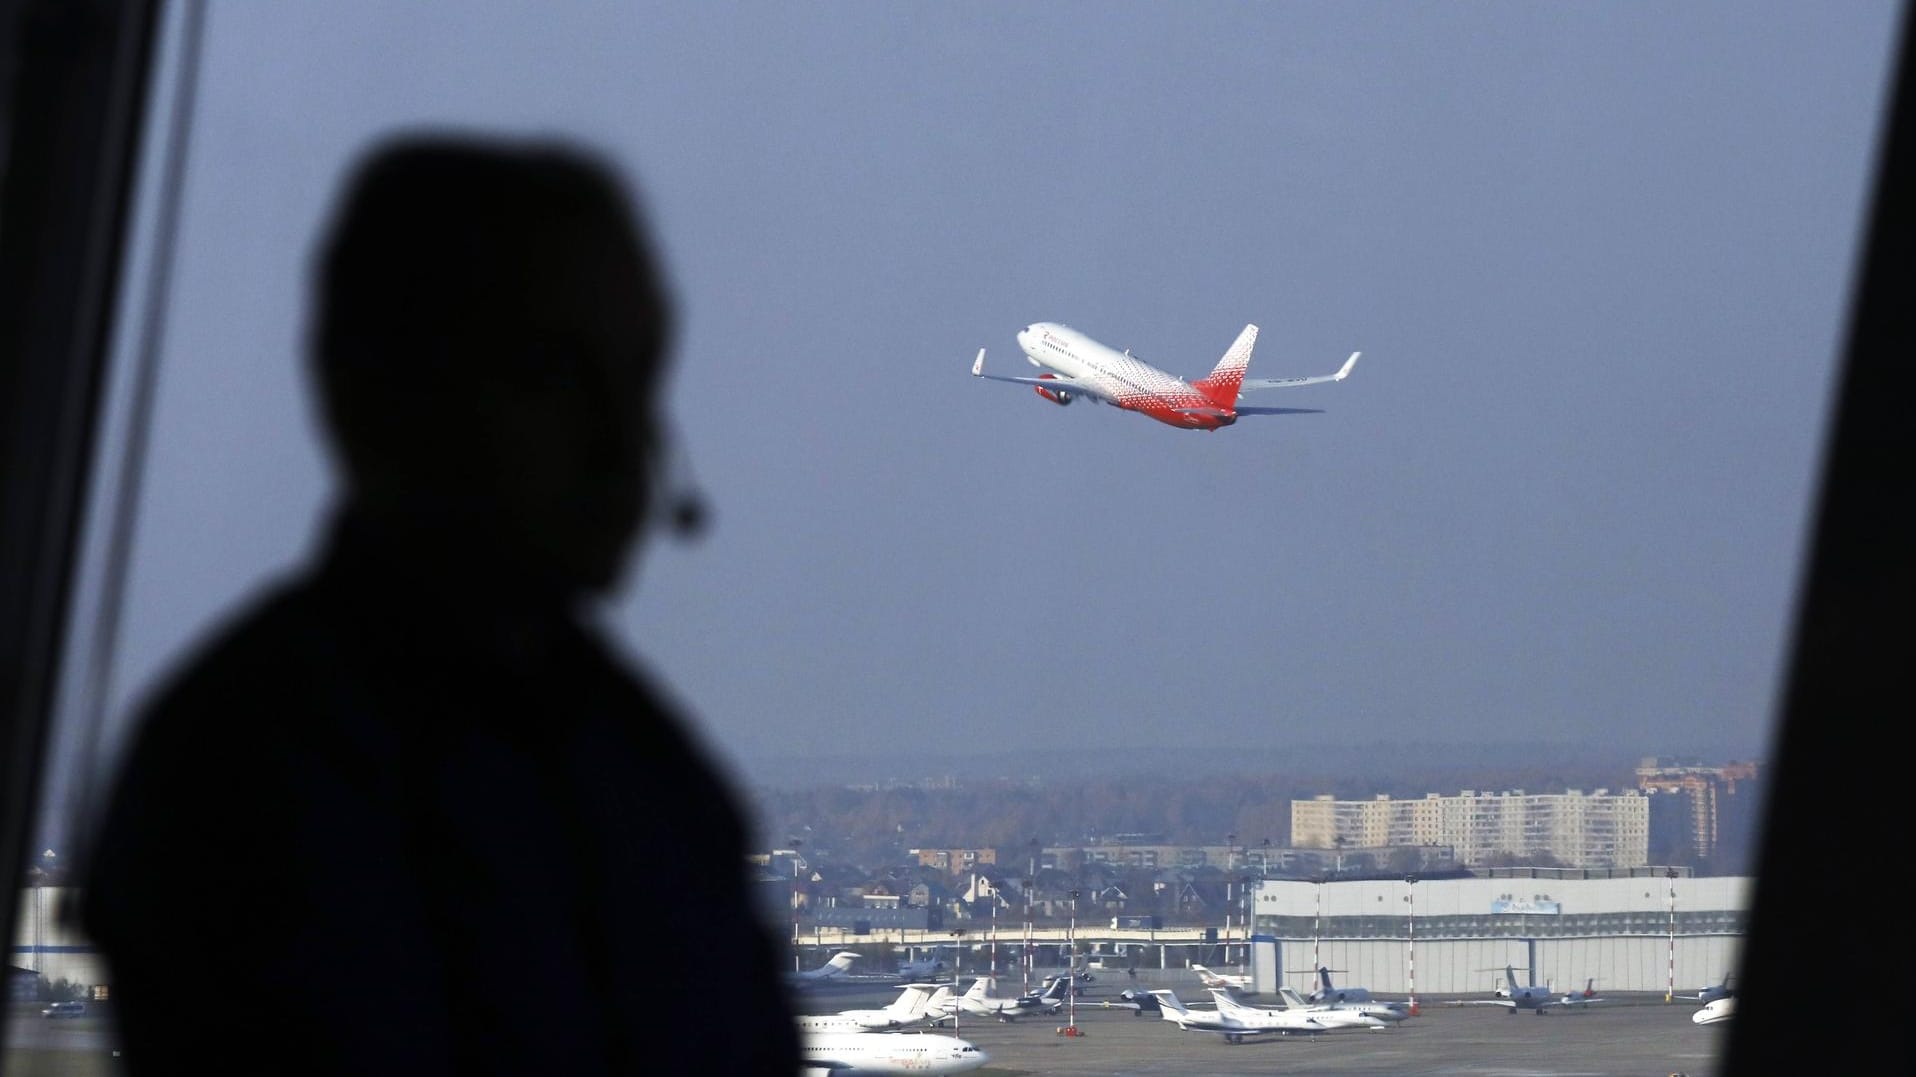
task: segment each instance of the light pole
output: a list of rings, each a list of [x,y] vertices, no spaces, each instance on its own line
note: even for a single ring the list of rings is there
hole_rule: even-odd
[[[1253,903],[1250,888],[1251,878],[1247,875],[1240,875],[1239,880],[1241,906],[1240,910],[1240,920],[1243,930],[1244,943],[1242,953],[1243,960],[1240,968],[1241,972],[1250,973],[1250,958],[1251,954],[1249,945],[1252,933],[1252,914]]]
[[[1068,892],[1071,900],[1071,910],[1068,931],[1067,966],[1067,1026],[1064,1035],[1071,1036],[1079,1035],[1075,1023],[1075,999],[1079,987],[1076,969],[1075,924],[1077,906],[1080,890],[1074,888]]]
[[[1322,967],[1320,955],[1321,925],[1321,906],[1322,890],[1325,880],[1321,874],[1316,880],[1315,895],[1315,906],[1313,924],[1313,960],[1311,972],[1314,981],[1318,974],[1317,970]]]
[[[962,964],[962,948],[961,941],[964,933],[963,929],[952,929],[950,933],[954,940],[954,966],[952,1019],[954,1036],[959,1032],[959,1024],[962,1007],[960,986],[960,976]]]
[[[801,971],[799,898],[800,886],[799,880],[800,858],[799,850],[803,842],[795,837],[792,841],[793,851],[792,861],[793,869],[793,882],[791,906],[792,910],[792,936],[794,959],[794,971]]]
[[[1414,972],[1414,887],[1419,877],[1414,873],[1406,874],[1407,893],[1406,900],[1409,907],[1407,957],[1407,976],[1409,991],[1409,1012],[1411,1016],[1418,1016],[1418,1005],[1415,993]]]
[[[1676,891],[1675,882],[1678,876],[1677,868],[1672,866],[1666,869],[1669,889],[1669,931],[1668,954],[1668,978],[1665,1001],[1670,1002],[1674,997],[1674,950],[1676,938]]]
[[[1035,864],[1039,849],[1039,841],[1035,837],[1029,841],[1030,857],[1024,890],[1025,906],[1025,926],[1024,949],[1022,963],[1023,989],[1027,994],[1031,989],[1032,966],[1034,961],[1033,944],[1033,888],[1035,884]]]
[[[1229,952],[1231,941],[1231,911],[1236,901],[1231,894],[1232,878],[1227,874],[1227,898],[1225,908],[1224,941],[1224,964],[1229,964]],[[1228,833],[1227,838],[1227,852],[1225,870],[1229,872],[1234,869],[1236,840],[1236,833]]]

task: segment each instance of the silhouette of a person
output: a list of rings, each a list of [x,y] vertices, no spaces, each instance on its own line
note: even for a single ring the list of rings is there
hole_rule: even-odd
[[[420,134],[386,141],[359,165],[320,254],[312,367],[344,487],[322,558],[242,612],[170,679],[147,709],[91,849],[82,916],[109,963],[125,1059],[134,1072],[465,1073],[796,1073],[800,1054],[771,939],[755,918],[745,873],[744,826],[730,793],[664,698],[581,619],[581,605],[615,585],[660,500],[660,379],[670,340],[670,306],[633,208],[609,168],[575,147]]]

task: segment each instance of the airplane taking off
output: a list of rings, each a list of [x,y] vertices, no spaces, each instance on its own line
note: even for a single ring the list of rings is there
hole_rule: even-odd
[[[841,1031],[881,1031],[906,1027],[925,1018],[932,999],[939,990],[949,996],[949,986],[929,984],[911,984],[905,986],[896,1000],[882,1009],[856,1009],[840,1011],[836,1014],[799,1016],[797,1020],[801,1031],[812,1032]]]
[[[984,374],[985,348],[980,348],[971,370],[974,377],[1031,385],[1039,396],[1063,407],[1080,398],[1139,412],[1173,427],[1211,431],[1234,424],[1240,416],[1316,412],[1312,409],[1240,406],[1240,394],[1259,390],[1340,381],[1348,376],[1361,353],[1355,351],[1335,374],[1283,379],[1248,379],[1244,378],[1258,331],[1256,324],[1247,325],[1211,372],[1194,383],[1148,364],[1126,351],[1120,352],[1060,323],[1042,322],[1026,326],[1015,337],[1029,362],[1047,371],[1033,378]]]
[[[787,972],[788,981],[795,985],[804,985],[838,977],[849,969],[851,965],[861,955],[851,951],[839,951],[824,965],[812,970]]]
[[[967,1041],[951,1036],[924,1033],[906,1034],[878,1034],[863,1032],[811,1032],[802,1033],[800,1073],[810,1074],[851,1075],[864,1074],[956,1074],[980,1068],[988,1062],[986,1054]]]

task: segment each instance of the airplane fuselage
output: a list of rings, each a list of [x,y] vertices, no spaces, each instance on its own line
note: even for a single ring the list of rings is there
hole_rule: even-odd
[[[1090,383],[1118,407],[1139,412],[1168,425],[1186,429],[1213,430],[1236,423],[1233,401],[1214,400],[1183,379],[1105,345],[1072,328],[1058,323],[1042,322],[1029,325],[1016,335],[1020,347],[1029,360],[1066,378]],[[1071,394],[1036,385],[1035,392],[1056,403],[1070,403]]]
[[[969,1042],[950,1036],[923,1034],[898,1034],[806,1031],[802,1036],[800,1071],[810,1073],[867,1074],[956,1074],[985,1066],[989,1058]]]

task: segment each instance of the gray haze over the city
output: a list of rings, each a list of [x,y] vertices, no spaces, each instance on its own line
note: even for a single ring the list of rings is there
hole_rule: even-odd
[[[1898,7],[1872,4],[1151,4],[221,5],[210,8],[139,528],[109,703],[111,747],[131,701],[180,650],[264,579],[311,553],[330,484],[299,370],[308,253],[348,160],[374,135],[417,123],[574,136],[609,150],[629,171],[659,238],[684,318],[671,394],[687,460],[715,515],[702,543],[653,542],[607,620],[690,707],[717,756],[754,772],[800,774],[822,757],[868,757],[877,775],[1029,750],[1067,768],[1077,751],[1209,750],[1222,766],[1320,743],[1599,746],[1619,752],[1762,756],[1770,734]],[[1217,433],[1182,432],[1111,408],[1051,406],[1025,389],[967,377],[978,346],[999,373],[1027,373],[1012,334],[1035,320],[1062,321],[1179,374],[1205,373],[1247,321],[1262,327],[1250,377],[1325,374],[1362,349],[1350,380],[1258,397],[1323,413],[1250,418]]]

